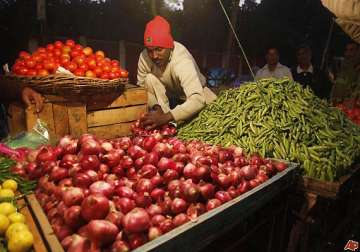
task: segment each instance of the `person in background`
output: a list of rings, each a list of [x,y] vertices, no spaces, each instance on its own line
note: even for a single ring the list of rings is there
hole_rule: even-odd
[[[329,99],[332,86],[332,84],[329,79],[327,74],[323,71],[312,64],[311,59],[312,61],[312,52],[311,48],[307,45],[302,45],[297,48],[296,53],[296,57],[298,65],[292,69],[292,75],[295,81],[303,85],[304,87],[309,86],[314,92],[318,97],[323,98]]]
[[[142,125],[148,129],[152,129],[159,126],[166,124],[172,121],[179,122],[185,121],[191,118],[203,109],[205,105],[214,100],[216,96],[211,90],[206,87],[206,79],[200,72],[199,68],[189,51],[181,44],[173,40],[171,33],[170,24],[162,16],[156,16],[154,19],[147,23],[144,35],[144,42],[145,48],[140,55],[138,65],[137,80],[137,84],[146,88],[148,95],[148,104],[150,111],[141,118]]]
[[[274,78],[278,79],[286,77],[290,79],[293,79],[290,71],[289,68],[279,63],[279,53],[278,49],[274,47],[269,47],[266,52],[266,56],[265,56],[267,64],[256,73],[255,79],[257,80],[265,78]]]
[[[359,98],[360,88],[360,47],[356,42],[351,41],[345,45],[344,56],[344,60],[341,67],[339,72],[336,74],[334,82],[335,82],[331,93],[332,100],[339,101],[350,98]]]

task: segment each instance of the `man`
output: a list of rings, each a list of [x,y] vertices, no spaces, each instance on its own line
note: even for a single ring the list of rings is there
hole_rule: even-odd
[[[318,68],[313,66],[311,62],[312,57],[312,53],[311,48],[307,45],[303,45],[298,47],[296,51],[296,55],[298,66],[292,69],[292,75],[295,81],[296,81],[303,85],[304,87],[309,86],[314,92],[318,97],[323,98],[329,99],[332,85],[327,75],[322,71]]]
[[[194,59],[188,50],[181,44],[174,41],[171,34],[170,25],[162,16],[157,16],[147,24],[144,35],[144,44],[146,48],[140,55],[138,65],[137,81],[138,85],[146,87],[148,95],[148,104],[150,111],[141,119],[142,123],[148,130],[168,123],[172,121],[179,122],[188,120],[202,110],[204,106],[212,101],[216,98],[215,94],[205,87],[206,81],[204,77],[200,72],[198,67]]]
[[[286,77],[290,79],[292,79],[292,75],[288,67],[285,66],[279,63],[279,53],[277,48],[273,47],[267,49],[266,54],[266,60],[267,64],[256,73],[255,79],[257,80],[265,78],[274,78],[278,79]]]
[[[335,83],[331,92],[332,100],[336,101],[340,101],[349,98],[359,98],[360,89],[360,52],[359,45],[354,42],[350,42],[346,44],[344,52],[344,60],[342,64],[341,68],[336,77]]]

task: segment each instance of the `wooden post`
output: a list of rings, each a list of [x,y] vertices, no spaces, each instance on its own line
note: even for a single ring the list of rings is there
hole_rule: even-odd
[[[126,42],[124,40],[120,40],[119,43],[119,58],[121,65],[121,67],[126,69]]]

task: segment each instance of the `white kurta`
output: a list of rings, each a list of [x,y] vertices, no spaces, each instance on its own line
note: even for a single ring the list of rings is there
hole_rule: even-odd
[[[141,52],[139,59],[138,66],[137,81],[138,85],[143,86],[147,89],[148,95],[148,104],[150,108],[157,104],[160,105],[165,113],[171,112],[176,122],[183,121],[190,118],[200,111],[207,104],[216,99],[216,95],[211,90],[206,87],[206,79],[201,73],[194,59],[188,50],[181,44],[174,41],[175,45],[170,60],[164,72],[161,71],[152,61],[149,57],[146,49]],[[177,105],[174,109],[170,109],[168,97],[174,97],[184,101],[181,105]]]
[[[293,78],[291,72],[289,68],[279,63],[278,63],[274,71],[270,71],[268,66],[267,64],[256,73],[256,75],[255,79],[257,80],[265,78],[273,78],[280,79],[286,77],[287,77],[292,80]]]

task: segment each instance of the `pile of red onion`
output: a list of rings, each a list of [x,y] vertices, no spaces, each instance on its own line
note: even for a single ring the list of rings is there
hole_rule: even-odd
[[[64,136],[56,147],[45,146],[33,153],[26,164],[17,168],[29,177],[39,179],[36,197],[47,215],[54,231],[66,251],[74,252],[97,251],[128,251],[136,248],[189,221],[197,218],[202,214],[219,206],[263,183],[276,173],[286,169],[286,163],[276,162],[262,158],[256,154],[246,157],[241,148],[236,147],[224,148],[208,145],[198,141],[184,142],[172,136],[176,133],[175,127],[169,126],[157,131],[145,131],[137,124],[133,126],[134,137],[126,137],[110,140],[99,139],[87,133],[78,139]]]

